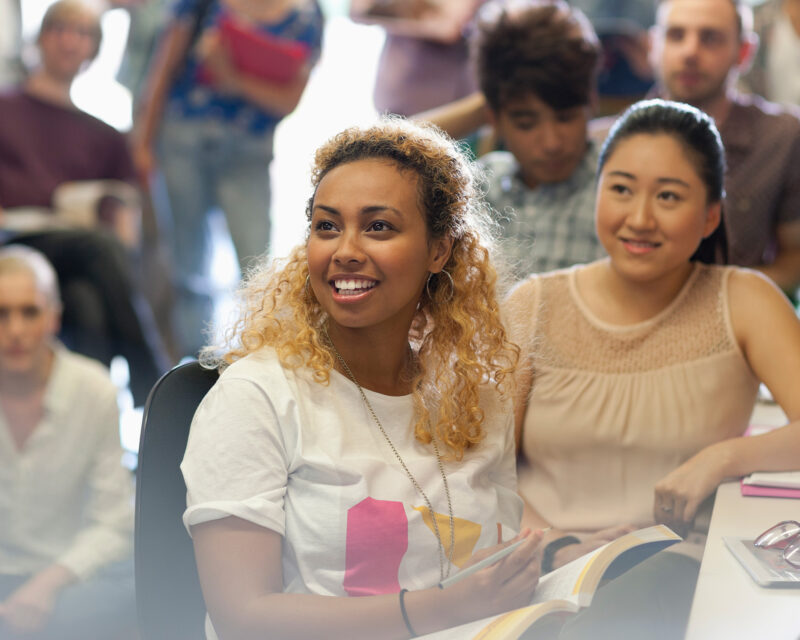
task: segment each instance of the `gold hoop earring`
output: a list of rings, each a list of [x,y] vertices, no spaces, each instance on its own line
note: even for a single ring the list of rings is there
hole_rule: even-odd
[[[449,296],[442,302],[447,302],[451,301],[455,294],[455,285],[452,276],[444,268],[440,272],[436,273],[430,272],[428,278],[427,278],[425,287],[428,298],[433,301],[433,295],[430,286],[433,276],[443,274],[448,278],[450,289]],[[433,289],[438,290],[439,284],[439,280],[438,276],[434,282],[435,288]]]

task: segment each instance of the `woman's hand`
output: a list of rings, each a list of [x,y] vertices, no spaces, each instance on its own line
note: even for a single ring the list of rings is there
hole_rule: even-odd
[[[657,483],[655,487],[654,506],[654,520],[669,527],[681,536],[685,536],[693,522],[699,506],[718,486],[724,478],[729,456],[725,440],[707,447],[688,460]]]
[[[240,94],[239,74],[234,66],[227,48],[222,41],[217,30],[213,29],[203,34],[199,40],[196,47],[199,56],[211,76],[215,89],[223,93],[234,95]]]
[[[521,539],[525,540],[519,547],[496,563],[477,572],[473,575],[448,588],[455,596],[458,591],[456,600],[468,614],[468,619],[475,619],[503,612],[529,604],[540,577],[541,545],[542,532],[526,529],[510,541],[479,551],[472,556],[464,568]]]
[[[588,535],[584,534],[576,535],[580,539],[579,543],[571,544],[561,548],[554,554],[553,559],[552,568],[556,569],[636,529],[634,525],[621,525],[603,529]]]

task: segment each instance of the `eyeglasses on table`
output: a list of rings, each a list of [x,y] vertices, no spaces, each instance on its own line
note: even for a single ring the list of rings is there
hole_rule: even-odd
[[[783,560],[793,567],[800,569],[800,522],[789,520],[785,520],[771,527],[758,536],[753,543],[754,546],[765,549],[775,549],[782,550]]]

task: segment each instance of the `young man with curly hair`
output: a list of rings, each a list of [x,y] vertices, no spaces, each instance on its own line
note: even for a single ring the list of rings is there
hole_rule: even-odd
[[[533,272],[547,271],[593,260],[604,255],[595,232],[593,219],[597,147],[587,138],[587,126],[593,110],[599,42],[593,29],[583,13],[558,0],[544,2],[498,3],[487,6],[480,16],[475,42],[478,80],[487,105],[489,119],[506,150],[489,153],[480,160],[488,175],[487,201],[497,210],[503,232],[504,254],[514,275],[520,279]]]

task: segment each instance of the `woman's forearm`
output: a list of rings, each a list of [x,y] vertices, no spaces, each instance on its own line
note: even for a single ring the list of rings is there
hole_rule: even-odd
[[[724,461],[723,469],[726,477],[739,477],[758,471],[783,471],[800,469],[800,419],[785,426],[757,436],[735,438],[718,443],[719,454]]]
[[[293,111],[297,106],[301,98],[309,77],[309,71],[301,71],[297,78],[285,84],[271,82],[247,76],[242,74],[238,74],[235,83],[237,92],[243,98],[275,116],[284,117]]]
[[[399,593],[352,598],[321,596],[317,595],[276,593],[262,596],[242,605],[228,615],[212,614],[212,621],[220,637],[236,640],[261,640],[266,636],[279,640],[303,640],[340,638],[372,640],[377,637],[400,640],[411,637],[401,614]],[[459,613],[460,608],[453,598],[455,591],[433,588],[405,593],[405,605],[409,621],[417,634],[425,634],[467,622],[472,618]]]
[[[186,58],[191,41],[192,25],[185,21],[179,21],[168,27],[162,38],[157,52],[150,66],[144,92],[138,108],[136,127],[136,135],[140,144],[150,146],[155,138],[170,88],[176,74]]]
[[[467,96],[451,103],[414,115],[413,120],[431,122],[449,134],[452,138],[464,138],[474,133],[488,122],[484,95],[480,92],[475,92]]]

